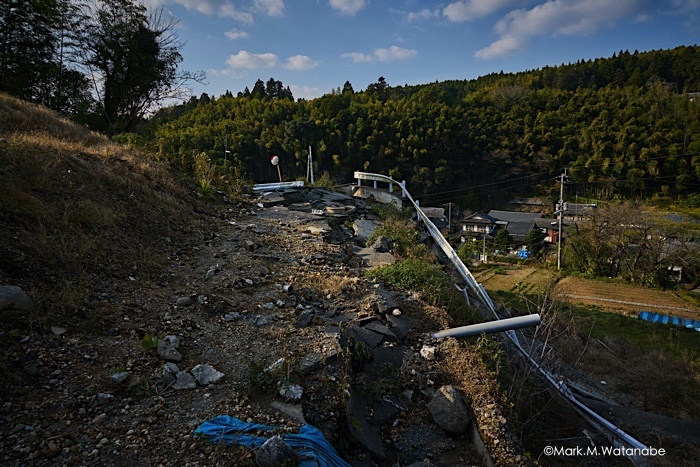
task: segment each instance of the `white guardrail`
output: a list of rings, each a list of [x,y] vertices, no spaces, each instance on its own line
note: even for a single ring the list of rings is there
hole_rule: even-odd
[[[578,400],[566,384],[536,362],[522,346],[514,330],[509,330],[504,332],[513,343],[515,347],[542,375],[557,391],[563,398],[571,403],[581,416],[607,437],[612,444],[619,448],[624,448],[623,453],[636,465],[647,465],[649,461],[644,457],[635,453],[649,451],[645,445],[606,419],[602,417]],[[468,287],[479,301],[488,308],[496,320],[500,320],[493,303],[483,286],[477,281],[439,230],[425,214],[406,189],[404,183],[400,183],[385,175],[361,172],[354,172],[354,178],[358,180],[367,180],[387,183],[391,186],[397,185],[402,189],[402,193],[412,204],[421,220],[432,237],[449,259],[465,282]]]

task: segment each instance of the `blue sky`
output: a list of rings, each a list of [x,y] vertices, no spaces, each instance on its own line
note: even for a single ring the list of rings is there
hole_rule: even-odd
[[[348,80],[356,91],[363,90],[382,75],[390,86],[476,78],[492,72],[516,72],[609,56],[621,50],[645,51],[700,44],[700,0],[468,0],[439,2],[407,0],[142,0],[150,8],[161,8],[178,20],[177,32],[184,44],[182,69],[206,72],[208,84],[192,86],[195,96],[205,92],[211,96],[218,96],[229,90],[235,94],[247,86],[251,89],[256,80],[273,78],[290,87],[295,98],[316,98],[342,86]]]

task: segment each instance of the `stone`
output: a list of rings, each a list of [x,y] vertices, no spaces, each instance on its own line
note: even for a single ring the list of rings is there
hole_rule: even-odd
[[[420,351],[420,353],[421,357],[425,359],[430,361],[434,360],[435,356],[436,347],[434,346],[423,345]]]
[[[195,378],[198,384],[202,385],[206,385],[214,383],[221,379],[225,375],[208,364],[203,365],[197,365],[190,370],[190,372]]]
[[[179,338],[175,336],[167,336],[164,338],[158,340],[157,348],[157,352],[158,356],[164,360],[176,363],[182,361],[182,356],[177,349],[180,344]]]
[[[229,322],[238,320],[240,317],[241,316],[239,312],[230,312],[224,315],[224,320]]]
[[[391,242],[389,238],[380,235],[374,242],[370,247],[371,248],[378,252],[385,253],[390,252]]]
[[[279,389],[279,394],[283,397],[288,401],[297,402],[301,400],[303,393],[303,388],[299,385],[295,384],[281,383]]]
[[[186,307],[192,305],[192,299],[189,297],[181,297],[176,300],[176,306],[181,307]]]
[[[129,377],[130,373],[125,371],[121,372],[118,372],[111,375],[109,377],[111,380],[117,383],[121,383],[123,382]]]
[[[255,243],[249,240],[245,240],[245,245],[246,249],[250,251],[254,251],[256,247]]]
[[[97,396],[97,404],[101,406],[106,405],[112,402],[115,398],[115,396],[109,393],[98,393]]]
[[[300,461],[299,457],[292,447],[286,444],[281,437],[278,435],[267,440],[256,452],[255,461],[259,467],[296,467]]]
[[[52,326],[51,329],[52,333],[55,335],[59,336],[65,334],[66,330],[65,328],[60,327],[56,326]]]
[[[314,316],[314,312],[311,310],[304,310],[300,315],[297,320],[296,325],[296,327],[301,328],[302,328],[306,327],[310,325],[312,321]]]
[[[46,459],[50,460],[56,458],[61,452],[61,448],[58,446],[53,442],[49,442],[48,446],[46,447],[44,451],[42,451],[42,454]]]
[[[181,371],[176,375],[176,379],[173,383],[171,387],[176,390],[181,390],[194,389],[197,387],[197,383],[193,375],[185,371]]]
[[[32,306],[31,300],[24,290],[18,286],[2,285],[0,288],[0,310],[12,307],[19,310],[31,310]]]
[[[163,370],[163,379],[166,386],[172,385],[176,380],[177,374],[181,372],[177,365],[171,362],[169,362],[164,365]]]
[[[254,326],[258,327],[262,327],[268,325],[269,323],[269,318],[263,315],[256,315],[254,319]]]
[[[450,385],[440,387],[433,396],[427,407],[431,414],[436,424],[449,433],[454,434],[462,434],[466,432],[469,426],[470,420],[470,416],[461,394],[456,388]]]
[[[205,275],[205,280],[209,280],[210,279],[215,275],[216,271],[216,267],[215,266],[211,266]]]

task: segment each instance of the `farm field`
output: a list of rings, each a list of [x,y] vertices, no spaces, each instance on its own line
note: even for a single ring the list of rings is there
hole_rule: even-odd
[[[541,294],[555,281],[553,296],[574,304],[591,305],[605,311],[628,315],[635,315],[642,310],[700,320],[700,307],[686,300],[675,291],[648,289],[628,284],[612,282],[604,282],[568,276],[556,281],[558,274],[554,271],[530,267],[504,266],[497,269],[486,269],[474,273],[475,278],[488,290],[533,295]]]

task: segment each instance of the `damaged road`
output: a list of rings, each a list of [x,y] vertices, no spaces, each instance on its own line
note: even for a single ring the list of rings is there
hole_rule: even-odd
[[[437,309],[425,316],[424,303],[410,293],[397,293],[365,279],[362,273],[368,264],[363,255],[380,264],[394,259],[383,245],[367,249],[360,240],[377,220],[364,201],[319,189],[295,189],[267,194],[248,203],[224,203],[210,219],[209,228],[190,243],[174,244],[160,277],[150,281],[131,276],[127,281],[103,284],[85,308],[92,331],[68,323],[58,332],[12,330],[3,333],[5,357],[13,369],[0,401],[0,459],[3,464],[66,465],[255,465],[255,451],[243,446],[215,444],[193,433],[201,423],[223,414],[249,422],[275,426],[277,434],[294,433],[304,422],[319,429],[341,457],[354,465],[455,465],[482,464],[482,455],[469,441],[467,418],[455,429],[453,420],[445,421],[446,430],[428,407],[434,396],[451,392],[440,388],[448,382],[432,361],[440,348],[427,334],[447,324]],[[450,414],[449,406],[434,411]]]

